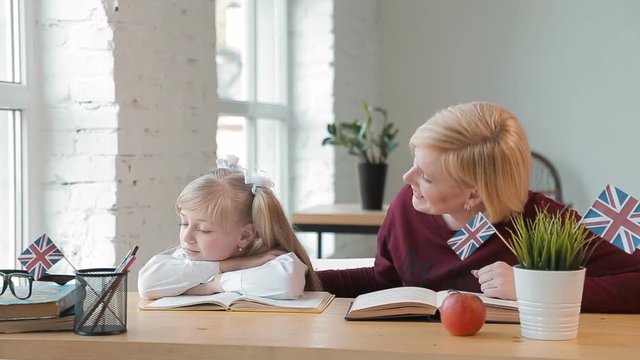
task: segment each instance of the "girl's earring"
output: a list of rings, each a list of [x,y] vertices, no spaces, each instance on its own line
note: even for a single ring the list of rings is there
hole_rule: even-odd
[[[243,248],[242,247],[238,247],[238,250],[241,254],[243,252]]]
[[[468,212],[469,210],[470,212],[471,206],[467,203],[465,203],[464,208],[464,210]]]

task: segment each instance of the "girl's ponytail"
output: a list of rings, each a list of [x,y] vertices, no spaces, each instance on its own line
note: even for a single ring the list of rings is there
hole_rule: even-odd
[[[255,191],[255,196],[252,207],[252,217],[254,225],[259,236],[262,240],[263,247],[268,249],[279,248],[285,251],[294,253],[308,268],[306,276],[306,281],[305,290],[312,291],[317,291],[322,289],[320,280],[313,268],[307,252],[299,241],[281,205],[270,189],[263,187],[258,187]]]

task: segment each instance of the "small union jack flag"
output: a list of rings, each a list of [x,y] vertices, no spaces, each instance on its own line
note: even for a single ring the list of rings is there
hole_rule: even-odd
[[[478,213],[473,219],[459,230],[447,243],[460,258],[461,260],[465,260],[470,255],[490,237],[490,236],[497,231],[495,229],[482,213]]]
[[[62,253],[59,249],[47,235],[43,234],[25,249],[17,259],[30,273],[37,281],[43,274],[43,273],[65,256]]]
[[[608,241],[619,248],[630,254],[634,252],[640,245],[640,204],[638,200],[612,185],[607,185],[595,201],[593,205],[589,208],[581,221],[585,226],[589,230]]]

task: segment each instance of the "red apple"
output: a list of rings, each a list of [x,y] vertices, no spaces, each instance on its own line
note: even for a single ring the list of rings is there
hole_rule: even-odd
[[[460,336],[466,336],[475,334],[482,328],[486,319],[486,309],[484,303],[477,295],[455,292],[449,294],[445,299],[439,309],[442,323],[447,330],[453,335]]]

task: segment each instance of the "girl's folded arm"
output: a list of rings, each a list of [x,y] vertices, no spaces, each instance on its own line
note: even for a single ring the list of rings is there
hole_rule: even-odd
[[[219,262],[213,261],[192,261],[172,255],[164,255],[160,254],[151,258],[139,272],[138,283],[138,290],[142,298],[149,299],[154,299],[162,297],[179,295],[191,288],[207,281],[215,274],[219,273]]]
[[[260,266],[248,269],[223,273],[220,281],[224,291],[235,291],[243,294],[280,299],[297,299],[302,295],[305,285],[305,275],[308,267],[293,253],[291,252],[282,255]]]

